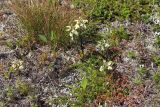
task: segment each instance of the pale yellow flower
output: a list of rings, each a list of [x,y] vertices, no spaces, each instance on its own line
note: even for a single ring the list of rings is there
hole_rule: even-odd
[[[88,23],[88,20],[83,20],[83,23]]]
[[[83,20],[80,16],[78,20],[74,20],[75,23],[76,21],[75,25],[70,26],[66,26],[67,29],[65,30],[71,32],[69,34],[71,38],[72,41],[74,39],[73,36],[79,36],[80,31],[79,33],[80,30],[78,29],[86,29],[87,28],[85,24],[86,22],[87,24],[88,20]]]
[[[104,71],[104,68],[106,67],[102,66],[101,66],[99,70],[99,71],[103,72],[101,71]]]
[[[112,70],[113,68],[112,69],[113,62],[111,61],[110,60],[107,64],[108,70]]]
[[[71,26],[66,26],[67,30],[66,28],[66,31],[70,31],[71,30]]]
[[[76,24],[75,27],[76,30],[80,28],[79,24]]]
[[[72,32],[73,34],[78,36],[78,32],[76,30],[72,30]]]
[[[23,62],[24,61],[18,60],[14,60],[12,63],[11,67],[15,70],[20,70],[24,69]]]
[[[19,65],[19,70],[23,70],[24,68],[24,66],[22,64],[20,67]]]

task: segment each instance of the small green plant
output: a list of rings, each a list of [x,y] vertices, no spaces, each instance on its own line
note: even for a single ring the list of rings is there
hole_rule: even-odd
[[[135,59],[136,57],[136,53],[133,51],[129,51],[128,53],[128,57],[132,59]]]
[[[133,79],[134,80],[132,80],[134,84],[139,85],[142,83],[142,77],[140,75],[136,75],[135,79],[134,77]]]
[[[4,102],[1,102],[0,100],[0,107],[5,107],[5,106]]]
[[[158,71],[159,72],[155,72],[153,75],[153,79],[155,83],[157,86],[157,88],[160,88],[160,72]]]
[[[95,96],[102,92],[102,93],[107,91],[110,87],[108,85],[106,80],[105,80],[107,73],[108,68],[110,71],[112,68],[111,62],[112,61],[108,62],[108,67],[107,65],[103,66],[104,62],[105,63],[102,59],[95,56],[93,56],[87,60],[85,61],[87,62],[80,63],[77,65],[75,65],[76,69],[80,69],[78,70],[83,71],[85,72],[81,72],[81,78],[82,78],[78,83],[73,86],[71,86],[71,92],[73,96],[76,100],[72,101],[71,105],[76,106],[81,106],[85,103],[92,102],[95,98]],[[104,69],[103,68],[102,70],[100,65],[102,65]],[[98,65],[101,68],[97,69]]]
[[[159,49],[160,47],[160,35],[158,35],[156,39],[156,44]]]
[[[24,47],[28,49],[31,49],[32,45],[36,42],[34,38],[34,37],[27,35],[23,35],[25,36],[18,38],[16,41],[16,45],[15,43],[16,47],[23,48],[21,47],[25,48]],[[8,47],[9,45],[12,49],[14,47],[13,44],[9,43],[8,42]]]
[[[0,31],[0,37],[5,33],[2,31]]]
[[[14,70],[11,66],[8,71],[4,73],[4,77],[7,79],[9,79],[12,73],[16,73],[15,72]]]
[[[123,26],[122,26],[116,31],[115,31],[117,35],[118,35],[120,40],[124,39],[128,40],[130,35],[128,34]]]
[[[24,97],[28,95],[31,90],[31,88],[28,83],[27,83],[23,81],[18,78],[13,84],[8,84],[4,86],[6,87],[4,93],[6,96],[4,99],[5,100],[2,100],[6,105],[7,103],[6,107],[10,101],[15,101],[17,97],[18,96],[19,96],[18,99],[21,95],[21,97]]]
[[[107,31],[99,33],[99,34],[103,41],[105,40],[105,43],[108,43],[110,47],[114,46],[118,46],[121,40],[124,39],[129,40],[130,39],[130,35],[127,33],[126,29],[122,26],[118,27],[120,28],[111,28],[111,30],[109,31]]]
[[[156,56],[154,56],[153,59],[154,63],[158,66],[160,67],[160,57]]]
[[[6,43],[7,47],[11,48],[9,49],[14,49],[15,47],[13,43],[11,43],[13,42],[8,40]]]
[[[15,93],[14,87],[10,86],[8,86],[6,90],[6,94],[9,99],[11,99],[14,95],[14,91]]]
[[[55,50],[55,49],[57,46],[57,40],[58,42],[57,35],[54,33],[56,32],[51,31],[50,38],[48,38],[48,40],[46,35],[38,35],[40,40],[45,43],[47,44],[49,41],[51,45],[53,50]]]
[[[37,96],[33,95],[29,95],[28,94],[27,99],[30,103],[31,105],[31,107],[38,107],[38,106],[35,102],[37,98]]]
[[[139,75],[142,77],[147,73],[147,69],[143,66],[145,65],[141,65],[137,68],[139,69],[137,70]]]
[[[24,82],[19,79],[17,79],[15,85],[16,90],[22,95],[27,95],[30,90],[30,88],[28,84]]]

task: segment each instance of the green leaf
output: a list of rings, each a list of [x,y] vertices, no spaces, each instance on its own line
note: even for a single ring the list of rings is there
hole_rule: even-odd
[[[45,35],[39,35],[39,39],[44,42],[47,43],[47,39]]]
[[[56,36],[55,32],[51,31],[51,36],[50,40],[53,41],[54,40]]]
[[[84,90],[85,90],[88,82],[89,81],[85,78],[87,77],[83,78],[81,82],[81,86],[83,89]]]

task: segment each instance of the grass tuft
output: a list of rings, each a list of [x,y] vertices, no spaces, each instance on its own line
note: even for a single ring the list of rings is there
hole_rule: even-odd
[[[79,13],[78,10],[69,8],[70,7],[63,6],[59,4],[56,0],[42,0],[44,1],[36,0],[29,0],[25,1],[21,0],[11,0],[10,8],[16,14],[25,30],[26,30],[28,34],[27,35],[33,36],[38,42],[46,44],[50,44],[55,47],[56,47],[59,45],[63,45],[66,43],[68,43],[69,39],[70,39],[65,30],[66,30],[66,26],[77,17],[80,15],[80,11]],[[42,39],[43,37],[43,41]],[[45,39],[45,43],[44,41]]]

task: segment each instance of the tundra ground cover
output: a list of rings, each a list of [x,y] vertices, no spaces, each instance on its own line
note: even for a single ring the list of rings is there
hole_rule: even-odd
[[[159,27],[160,23],[159,8],[160,4],[158,0],[127,0],[129,1],[121,0],[69,0],[64,0],[60,1],[56,0],[27,0],[11,0],[11,2],[7,1],[1,6],[0,17],[1,22],[0,37],[0,106],[4,107],[8,106],[37,107],[75,107],[102,107],[100,106],[111,107],[115,106],[122,107],[130,106],[133,107],[143,107],[160,106],[159,97],[160,73],[159,68],[160,64],[159,41]]]

